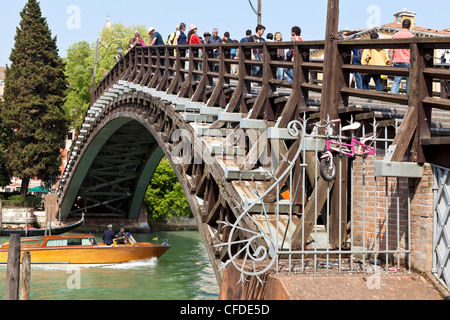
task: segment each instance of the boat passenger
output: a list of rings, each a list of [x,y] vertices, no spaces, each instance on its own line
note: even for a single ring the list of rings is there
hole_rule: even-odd
[[[116,236],[117,240],[117,244],[122,244],[122,245],[126,243],[127,237],[127,233],[125,231],[124,227],[121,227],[119,232]]]
[[[115,236],[115,234],[113,230],[112,231],[113,227],[114,226],[110,225],[108,226],[108,230],[105,230],[102,236],[103,242],[104,244],[109,245],[109,246],[113,244],[113,240]]]

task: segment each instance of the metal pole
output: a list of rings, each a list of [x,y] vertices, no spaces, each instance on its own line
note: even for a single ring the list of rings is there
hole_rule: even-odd
[[[258,15],[258,22],[257,20],[258,25],[262,24],[262,0],[258,0],[258,12],[257,17]]]
[[[96,75],[98,60],[98,56],[100,41],[98,38],[96,46],[95,59],[93,73],[93,78],[91,90],[91,105],[94,101],[95,87]]]

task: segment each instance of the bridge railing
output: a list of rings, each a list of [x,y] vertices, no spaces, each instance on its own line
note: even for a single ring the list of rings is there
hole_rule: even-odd
[[[386,160],[402,162],[411,140],[415,139],[421,146],[449,144],[449,136],[432,136],[432,121],[433,111],[450,111],[449,93],[444,86],[450,79],[450,70],[436,65],[438,49],[450,49],[450,38],[414,38],[412,39],[380,40],[336,40],[338,51],[337,56],[328,56],[325,52],[321,61],[325,46],[325,41],[243,43],[204,45],[133,47],[112,69],[98,86],[93,102],[99,99],[103,93],[120,80],[123,80],[190,99],[194,102],[204,102],[207,106],[224,108],[224,112],[241,114],[245,117],[277,122],[277,127],[286,128],[289,122],[298,118],[301,112],[317,112],[317,108],[310,108],[316,101],[310,98],[320,98],[323,94],[323,78],[327,75],[323,67],[334,68],[332,79],[328,79],[328,92],[334,92],[334,105],[325,110],[335,110],[334,114],[341,115],[347,113],[347,107],[352,106],[352,98],[360,98],[400,105],[408,106],[406,114],[402,120],[401,127]],[[351,64],[352,49],[409,49],[411,53],[410,69],[397,67],[358,65]],[[385,75],[391,79],[396,76],[409,77],[410,87],[410,95],[359,89],[351,87],[351,75],[354,73]],[[292,70],[292,81],[278,80],[277,69]],[[278,50],[293,51],[293,61],[280,61],[277,54]],[[422,147],[408,160],[421,163],[426,161],[425,153]],[[255,51],[262,53],[261,59],[255,59]],[[440,83],[441,87],[436,87],[435,83]]]
[[[324,63],[312,60],[313,51],[324,51],[324,41],[306,41],[302,42],[243,43],[231,44],[146,47],[135,47],[118,62],[99,85],[95,95],[98,99],[103,92],[118,80],[126,80],[173,93],[181,93],[185,97],[191,97],[195,101],[208,101],[207,95],[213,95],[209,105],[225,108],[232,99],[222,100],[218,99],[225,89],[232,93],[234,88],[238,94],[244,89],[244,97],[253,96],[283,95],[283,88],[301,92],[299,104],[306,105],[309,92],[322,93],[322,87],[315,75],[323,72]],[[338,41],[339,55],[332,58],[342,72],[337,78],[341,99],[339,107],[348,107],[350,97],[357,97],[408,105],[412,104],[421,91],[427,95],[424,102],[428,107],[449,110],[449,101],[445,99],[434,99],[431,85],[433,81],[448,80],[450,76],[449,70],[434,67],[435,49],[450,49],[450,40],[446,38],[428,39],[370,40],[348,41]],[[410,49],[412,53],[411,69],[385,66],[350,65],[351,49],[371,49]],[[398,76],[411,78],[411,95],[383,93],[350,88],[350,75],[355,72],[374,74],[381,74],[391,77]],[[277,67],[293,71],[293,82],[277,79]],[[294,61],[280,61],[277,56],[277,50],[294,50]],[[262,60],[256,60],[251,53],[256,50],[262,53]],[[227,109],[230,113],[238,111],[235,103]],[[275,120],[269,111],[264,117],[267,120]],[[261,90],[252,89],[251,83],[261,85]],[[251,111],[242,103],[244,113]],[[262,115],[252,114],[253,119]]]

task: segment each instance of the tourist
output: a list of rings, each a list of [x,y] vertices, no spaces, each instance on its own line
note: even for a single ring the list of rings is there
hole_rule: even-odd
[[[206,44],[207,41],[210,36],[211,38],[211,34],[209,32],[205,32],[203,36],[204,38],[204,43]]]
[[[277,56],[276,61],[285,61],[286,58],[285,51],[284,49],[278,49],[277,52]],[[282,67],[278,67],[277,70],[278,75],[277,78],[279,80],[283,80],[284,78],[284,68]],[[282,34],[280,32],[276,32],[274,36],[274,41],[277,42],[282,42],[283,40]]]
[[[148,31],[150,40],[149,42],[149,46],[157,46],[164,45],[164,41],[163,41],[162,37],[159,32],[158,33],[154,27],[150,27]]]
[[[200,45],[201,43],[199,36],[197,34],[197,26],[193,24],[190,25],[190,30],[187,37],[187,44],[196,45]]]
[[[247,30],[246,33],[246,37],[242,38],[240,41],[241,43],[245,43],[249,42],[251,37],[252,37],[252,32],[251,30]]]
[[[352,52],[352,64],[355,65],[359,65],[363,64],[361,62],[362,54],[364,50],[362,49],[353,49]],[[362,89],[362,74],[360,73],[354,73],[354,77],[355,83],[357,89]],[[361,40],[361,35],[357,34],[353,36],[354,41],[355,40]]]
[[[394,49],[390,51],[390,56],[391,66],[409,68],[410,66],[410,49]],[[411,20],[405,19],[402,23],[402,30],[396,33],[392,38],[393,39],[414,38],[414,34],[409,31],[411,27]],[[401,82],[403,78],[399,76],[395,76],[391,89],[391,93],[398,94],[399,92]],[[406,80],[407,95],[409,95],[409,77],[407,77]]]
[[[226,43],[234,43],[233,40],[232,40],[229,32],[225,32],[224,34],[224,38],[228,39],[227,40]]]
[[[206,44],[222,44],[223,42],[221,38],[218,36],[219,32],[217,28],[214,28],[212,31],[212,36],[207,39]],[[219,49],[215,48],[217,49],[213,49],[213,52],[214,58],[218,59],[220,54],[219,51]],[[213,72],[218,72],[218,64],[216,63],[214,64],[213,65]]]
[[[296,42],[303,41],[301,37],[301,28],[297,26],[293,26],[291,30],[291,41]],[[293,69],[285,69],[286,81],[293,82]],[[288,51],[286,55],[286,60],[289,61],[294,61],[294,50],[288,50]]]
[[[112,231],[113,227],[112,225],[109,225],[107,230],[105,230],[102,236],[103,242],[106,245],[110,246],[113,244],[113,240],[115,236],[115,234],[113,230]]]
[[[387,53],[385,49],[365,49],[362,56],[361,61],[362,65],[381,66],[390,66],[390,61],[388,57]],[[372,78],[375,83],[376,89],[379,93],[384,91],[384,87],[382,82],[381,75],[377,74],[364,74],[362,77],[362,86],[364,90],[369,90],[369,84]],[[370,40],[375,40],[379,38],[378,33],[374,32],[370,36]]]
[[[141,37],[139,32],[137,31],[135,31],[135,45],[144,46],[146,46],[146,44]]]
[[[176,29],[177,30],[173,32],[169,35],[168,42],[167,40],[168,45],[176,45],[176,40],[180,33],[180,25],[177,25]]]
[[[180,27],[179,34],[176,39],[176,45],[186,45],[187,43],[187,37],[184,32],[185,32],[186,28],[186,24],[184,23],[180,23]]]
[[[130,39],[128,44],[128,48],[127,52],[132,49],[135,45],[135,40],[136,42],[135,38],[131,38],[133,39]]]
[[[249,42],[263,43],[265,40],[263,37],[265,31],[265,27],[262,25],[258,25],[256,28],[256,33],[251,38],[250,36]],[[260,48],[256,48],[252,50],[252,60],[261,61],[263,61],[264,50],[261,46]],[[252,76],[257,77],[262,77],[262,67],[258,66],[254,67],[253,66],[252,75]]]
[[[273,42],[274,40],[274,35],[272,33],[268,33],[266,39],[267,42]]]
[[[180,27],[179,34],[176,39],[176,45],[186,45],[187,43],[187,37],[185,33],[184,33],[186,30],[186,24],[184,23],[180,23]],[[181,57],[185,57],[186,55],[186,49],[181,49],[180,48],[179,53]],[[183,60],[182,65],[183,70],[185,66],[185,62]]]
[[[207,39],[206,44],[221,44],[222,42],[222,40],[218,35],[219,32],[217,28],[214,28],[212,32],[212,36]]]

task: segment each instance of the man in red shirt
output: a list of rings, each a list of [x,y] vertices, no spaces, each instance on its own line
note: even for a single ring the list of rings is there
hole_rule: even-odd
[[[293,26],[291,30],[291,41],[295,42],[298,41],[303,41],[301,37],[301,28],[297,26]],[[293,69],[285,69],[286,81],[291,82],[293,82]],[[292,49],[293,50],[288,50],[288,52],[286,56],[288,62],[289,61],[294,61],[294,50]]]
[[[401,67],[410,68],[410,49],[395,49],[390,51],[390,56],[391,66],[397,67]],[[405,19],[402,24],[402,30],[396,33],[391,39],[414,38],[414,34],[409,31],[411,27],[411,22],[409,19]],[[394,82],[391,88],[391,93],[398,94],[401,82],[403,78],[398,76],[394,78]],[[409,96],[409,77],[406,78],[407,88],[407,93]]]

